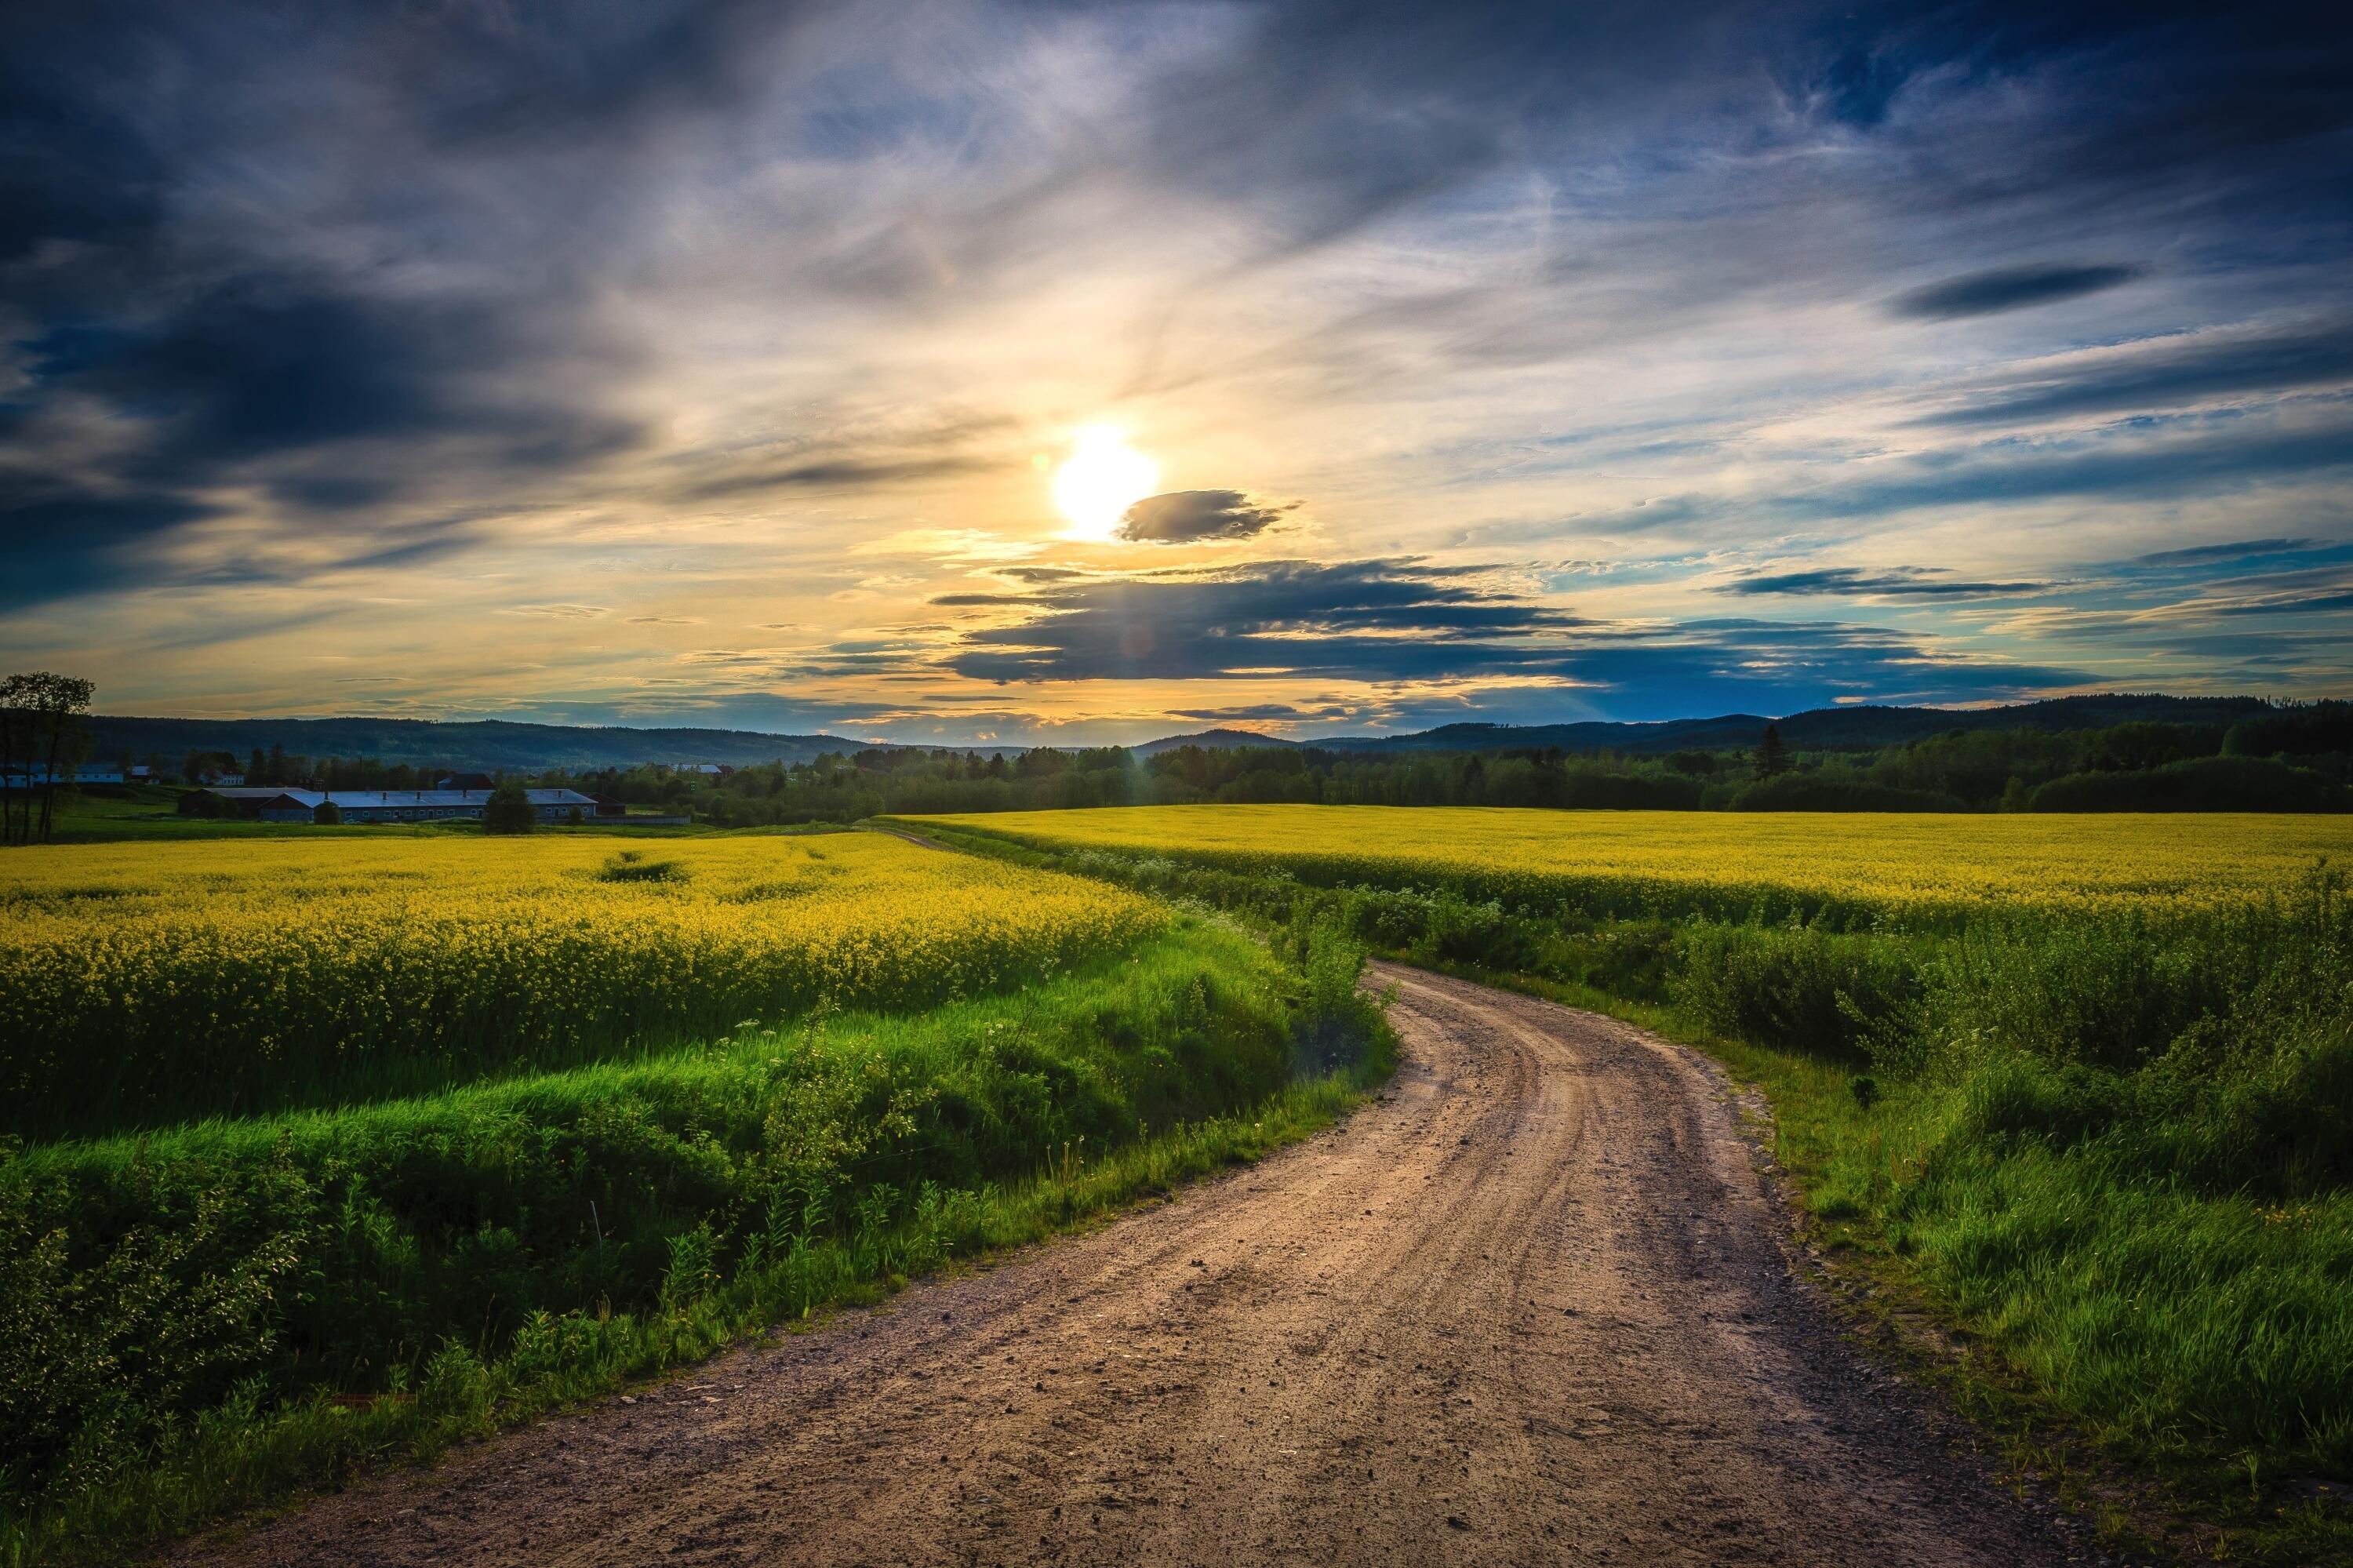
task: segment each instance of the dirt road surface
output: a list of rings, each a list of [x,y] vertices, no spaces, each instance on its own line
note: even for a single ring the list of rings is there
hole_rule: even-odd
[[[420,1564],[1344,1563],[2034,1564],[2065,1560],[2048,1530],[1938,1436],[1930,1404],[1857,1358],[1785,1255],[1778,1220],[1719,1073],[1702,1057],[1609,1020],[1413,970],[1385,969],[1408,1057],[1388,1096],[1332,1133],[1089,1234],[1030,1250],[994,1271],[924,1286],[820,1331],[736,1351],[671,1384],[469,1448],[430,1475],[385,1478],[186,1557],[226,1563]]]

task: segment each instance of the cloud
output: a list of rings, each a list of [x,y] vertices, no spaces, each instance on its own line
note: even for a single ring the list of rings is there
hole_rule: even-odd
[[[8,568],[0,572],[0,604],[24,605],[136,584],[146,547],[155,539],[215,514],[213,506],[169,493],[102,493],[77,487],[17,486],[16,495],[0,501],[0,558]]]
[[[2190,567],[2270,556],[2296,553],[2318,547],[2320,541],[2303,537],[2276,537],[2242,540],[2149,553],[2134,558],[2134,564],[2153,567]]]
[[[1008,466],[1001,461],[966,455],[899,458],[840,458],[746,470],[705,479],[685,488],[683,493],[692,499],[711,499],[776,489],[832,489],[866,490],[891,485],[980,474]]]
[[[1367,673],[1376,679],[1486,668],[1497,642],[1557,632],[1582,623],[1574,614],[1472,581],[1473,570],[1400,559],[1345,562],[1273,561],[1214,571],[1091,579],[1039,588],[1040,614],[1019,623],[970,631],[948,662],[957,673],[977,680],[1033,682],[1065,679],[1195,679],[1229,677],[1253,672]]]
[[[2050,585],[2030,581],[1973,581],[1952,577],[1941,568],[1895,567],[1874,571],[1858,567],[1831,567],[1777,573],[1747,575],[1717,586],[1716,592],[1739,595],[1828,595],[1934,599],[2008,597],[2045,592]]]
[[[1947,320],[2000,313],[2069,300],[2116,288],[2142,275],[2139,268],[2122,265],[2041,265],[1994,269],[1960,276],[1906,292],[1889,302],[1888,313],[1901,319]]]
[[[507,607],[502,613],[524,617],[568,620],[596,620],[611,612],[607,607],[575,603],[547,603],[543,604],[521,604]]]
[[[1346,704],[1302,705],[1287,703],[1263,703],[1214,707],[1172,708],[1171,716],[1217,724],[1255,721],[1298,722],[1353,717],[1357,709]]]
[[[2287,332],[2240,330],[2174,334],[2021,365],[2008,371],[1993,395],[1921,418],[1916,425],[1972,425],[2031,422],[2086,415],[2161,409],[2211,398],[2353,384],[2353,318],[2307,323]]]
[[[1433,685],[1535,681],[1619,711],[1669,717],[1742,703],[1777,713],[1858,694],[1891,701],[1981,700],[2078,683],[2090,678],[2080,670],[1935,650],[1917,634],[1834,623],[1713,619],[1673,625],[1597,621],[1496,585],[1493,568],[1437,567],[1408,558],[1337,563],[1269,562],[1221,570],[1104,579],[1044,590],[1039,612],[1022,623],[968,631],[944,656],[949,668],[970,678],[1007,683],[1304,678]]]
[[[1171,493],[1149,497],[1129,507],[1115,532],[1117,537],[1129,541],[1175,544],[1216,539],[1244,539],[1263,532],[1298,506],[1296,502],[1276,507],[1255,503],[1242,492],[1229,490],[1199,490]]]

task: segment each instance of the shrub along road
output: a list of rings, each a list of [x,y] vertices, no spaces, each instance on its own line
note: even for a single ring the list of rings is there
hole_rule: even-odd
[[[1391,1090],[1339,1130],[1085,1236],[1029,1250],[996,1270],[919,1287],[824,1330],[735,1352],[676,1383],[471,1448],[428,1477],[385,1477],[231,1540],[191,1546],[189,1560],[248,1563],[497,1563],[1513,1562],[2018,1564],[2061,1562],[2065,1549],[2043,1520],[2000,1494],[1926,1399],[1858,1359],[1785,1253],[1786,1235],[1720,1073],[1703,1057],[1612,1020],[1412,970],[1378,966],[1407,1053]]]

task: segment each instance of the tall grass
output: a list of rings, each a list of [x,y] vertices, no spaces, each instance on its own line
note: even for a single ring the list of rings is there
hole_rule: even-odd
[[[126,1538],[174,1529],[394,1451],[417,1451],[646,1370],[697,1357],[750,1326],[793,1316],[980,1247],[1005,1244],[1312,1127],[1387,1067],[1386,1027],[1353,987],[1358,954],[1328,931],[1305,938],[1294,969],[1230,930],[1190,921],[1167,936],[1017,996],[965,1001],[913,1017],[828,1014],[785,1033],[753,1030],[659,1059],[587,1066],[377,1106],[205,1123],[171,1131],[16,1150],[0,1168],[0,1561],[113,1554]]]

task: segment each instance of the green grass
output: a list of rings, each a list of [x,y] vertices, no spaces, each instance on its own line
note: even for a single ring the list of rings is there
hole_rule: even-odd
[[[389,1104],[203,1123],[161,1133],[14,1148],[0,1167],[1,1563],[116,1560],[125,1547],[452,1440],[702,1356],[753,1329],[881,1292],[949,1260],[1029,1239],[1314,1130],[1388,1070],[1387,1027],[1353,988],[1358,953],[1325,936],[1287,963],[1219,923],[1193,920],[1138,950],[1028,990],[913,1014],[819,1017],[786,1035],[755,1031],[665,1057],[527,1076]]]
[[[1235,910],[1273,932],[1335,925],[1393,956],[1621,1015],[1711,1051],[1771,1102],[1776,1155],[1799,1185],[1816,1234],[1881,1324],[1926,1317],[1964,1333],[1971,1353],[1906,1357],[2125,1541],[2169,1540],[2175,1551],[2277,1564],[2353,1561],[2353,1510],[2317,1499],[2314,1480],[2353,1481],[2353,902],[2325,871],[2290,899],[2175,916],[2063,917],[1994,911],[1959,932],[1846,932],[1799,924],[1589,917],[1574,906],[1505,908],[1443,886],[1305,887],[1283,876],[1193,863],[1181,853],[1069,853],[924,824],[963,846]]]

